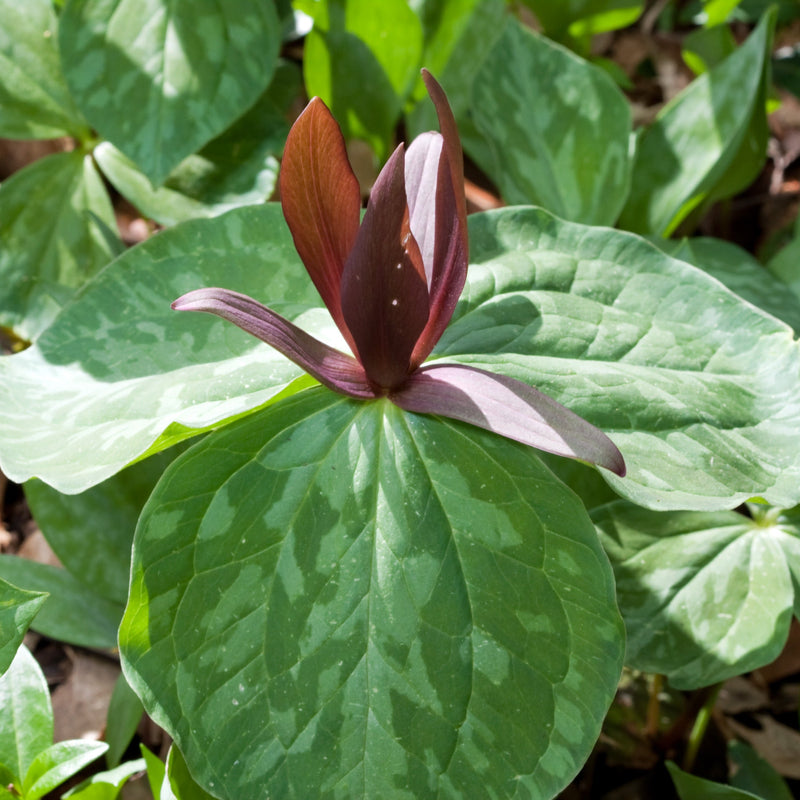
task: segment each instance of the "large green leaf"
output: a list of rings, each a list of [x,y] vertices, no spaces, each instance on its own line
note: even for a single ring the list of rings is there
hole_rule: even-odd
[[[47,597],[47,593],[24,590],[0,578],[0,676],[9,668],[19,647],[31,621],[35,616]]]
[[[135,539],[131,597],[119,638],[125,672],[153,717],[173,734],[197,780],[217,796],[247,800],[265,797],[552,797],[569,781],[590,751],[618,680],[623,640],[607,561],[578,499],[541,464],[533,450],[469,426],[403,412],[384,399],[362,404],[318,388],[299,394],[207,437],[171,465],[145,508]]]
[[[59,41],[67,82],[77,102],[92,126],[136,163],[157,186],[180,161],[219,134],[250,107],[269,84],[275,66],[282,33],[273,0],[254,3],[243,0],[172,0],[69,0],[61,17]]]
[[[753,495],[762,495],[775,505],[794,506],[800,497],[800,352],[789,327],[736,296],[700,270],[665,255],[639,237],[617,231],[562,222],[535,208],[511,208],[470,217],[471,265],[468,283],[452,322],[434,353],[516,377],[541,389],[607,432],[621,449],[629,470],[624,480],[605,474],[616,491],[634,502],[656,508],[730,509]]]
[[[0,360],[0,461],[6,475],[20,483],[35,475],[62,491],[77,492],[102,481],[145,452],[161,436],[157,449],[268,402],[301,375],[300,370],[274,351],[225,322],[202,316],[172,312],[170,302],[188,290],[213,285],[236,289],[272,303],[276,310],[332,343],[340,341],[328,313],[317,307],[321,302],[302,266],[277,204],[239,209],[214,219],[191,221],[162,233],[126,253],[98,276],[31,349]]]
[[[43,592],[49,595],[32,623],[32,628],[54,639],[85,647],[110,649],[116,646],[116,634],[123,608],[122,604],[110,601],[95,592],[63,569],[11,555],[0,554],[0,578],[11,581],[28,590]]]
[[[130,568],[130,551],[137,520],[143,506],[163,471],[177,453],[171,451],[151,456],[79,495],[64,495],[40,481],[29,481],[25,486],[25,495],[34,517],[48,542],[61,562],[74,578],[92,591],[113,602],[124,604],[127,599]]]
[[[492,162],[483,166],[509,203],[535,203],[568,220],[597,224],[612,224],[623,207],[628,190],[630,168],[628,154],[631,120],[628,102],[607,74],[562,47],[516,23],[510,23],[487,56],[473,82],[473,118],[492,152]]]
[[[19,790],[23,777],[38,754],[50,746],[53,740],[53,717],[49,690],[46,681],[38,664],[26,647],[22,646],[18,651],[9,669],[0,678],[0,707],[4,711],[0,717],[0,774],[6,769]]]
[[[109,198],[90,157],[79,151],[46,156],[16,173],[0,186],[0,286],[0,324],[13,329],[20,337],[31,339],[39,335],[78,288],[113,257],[113,244],[107,239],[107,230],[114,230],[116,225]]]
[[[300,74],[295,66],[283,61],[276,72],[270,87],[249,111],[221,135],[209,143],[198,153],[187,157],[167,177],[163,186],[154,188],[146,176],[110,142],[103,142],[94,150],[94,155],[104,174],[118,190],[144,214],[166,226],[195,217],[215,216],[235,207],[267,201],[274,191],[278,170],[277,155],[281,154],[289,128],[285,115],[286,107],[300,93]]]
[[[75,106],[63,77],[57,45],[57,19],[51,0],[0,0],[0,129],[0,136],[14,139],[51,138],[67,134],[82,138],[89,134],[87,124]]]
[[[639,138],[633,168],[631,190],[620,220],[621,227],[641,233],[667,236],[696,208],[717,199],[730,196],[748,185],[763,167],[768,135],[765,112],[770,50],[775,13],[770,10],[743,46],[708,72],[703,74],[662,109],[652,126]]]
[[[667,675],[676,688],[694,688],[715,683],[771,663],[785,646],[793,611],[794,591],[789,565],[798,535],[771,524],[752,520],[735,512],[655,512],[621,501],[595,509],[592,515],[615,571],[617,594],[627,631],[626,663],[633,668]]]
[[[735,293],[790,325],[796,334],[800,334],[800,297],[788,290],[787,283],[777,277],[746,251],[733,243],[709,237],[684,238],[680,240],[652,237],[653,243],[665,252],[702,269],[719,280]]]
[[[405,0],[381,0],[380,4],[369,0],[308,0],[296,4],[314,18],[314,28],[304,41],[304,76],[309,95],[318,95],[325,101],[341,125],[346,138],[359,138],[368,141],[383,160],[391,150],[393,130],[407,98],[418,80],[422,51],[422,29],[419,21]]]

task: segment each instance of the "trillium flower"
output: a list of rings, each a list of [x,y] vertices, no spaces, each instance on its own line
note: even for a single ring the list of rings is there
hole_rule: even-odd
[[[320,341],[250,297],[222,288],[205,288],[189,292],[172,303],[173,309],[210,312],[226,319],[271,345],[330,389],[364,401],[384,397],[407,411],[439,415],[466,422],[546,451],[595,463],[624,476],[625,464],[619,450],[604,433],[535,388],[511,378],[461,364],[423,364],[449,322],[467,278],[468,244],[462,153],[454,118],[442,88],[426,70],[422,75],[437,112],[441,133],[427,132],[416,138],[406,151],[402,144],[394,151],[375,182],[362,222],[360,187],[349,163],[341,131],[324,103],[315,97],[293,125],[285,145],[280,182],[282,208],[297,250],[313,282],[353,354],[346,354]]]

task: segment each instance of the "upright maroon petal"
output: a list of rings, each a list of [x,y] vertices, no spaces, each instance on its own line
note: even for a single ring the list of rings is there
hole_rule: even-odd
[[[355,398],[367,399],[376,397],[376,393],[369,383],[362,367],[354,358],[326,345],[249,296],[221,288],[205,288],[189,292],[171,303],[174,310],[208,312],[224,318],[273,347],[330,389]]]
[[[511,378],[464,365],[442,365],[434,364],[416,371],[403,386],[388,396],[400,408],[417,413],[436,414],[469,423],[539,449],[559,455],[584,460],[604,467],[621,476],[625,476],[626,468],[621,452],[603,432],[556,401],[532,387]]]
[[[342,315],[339,290],[344,264],[354,244],[359,228],[361,201],[359,185],[348,161],[343,137],[336,122],[322,100],[314,97],[293,126],[286,141],[280,174],[280,187],[283,212],[292,234],[296,248],[324,302],[349,344],[353,344]]]
[[[436,109],[441,133],[444,140],[444,149],[446,153],[453,187],[456,191],[456,204],[458,218],[464,223],[461,232],[465,242],[465,253],[467,249],[466,212],[466,201],[464,190],[463,153],[455,119],[446,96],[442,88],[428,70],[422,69],[422,77],[429,95]]]
[[[371,193],[370,201],[355,244],[345,266],[341,288],[342,313],[355,343],[356,353],[370,380],[383,389],[389,389],[400,384],[407,377],[412,350],[428,318],[428,290],[419,249],[411,232],[404,180],[404,150],[402,144],[395,151],[379,175]]]
[[[428,285],[430,287],[433,275],[436,221],[436,199],[437,177],[442,150],[443,140],[441,134],[430,131],[417,136],[408,148],[405,157],[405,179],[411,229],[421,253]]]
[[[436,172],[435,210],[433,266],[429,280],[430,304],[429,319],[416,345],[411,360],[412,368],[422,363],[443,333],[450,320],[465,283],[468,264],[468,239],[463,170],[463,155],[454,117],[442,88],[427,71],[423,69],[423,78],[438,115],[443,144]]]

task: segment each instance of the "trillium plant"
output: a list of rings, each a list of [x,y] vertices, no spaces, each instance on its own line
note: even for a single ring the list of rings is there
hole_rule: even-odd
[[[468,237],[461,147],[454,118],[443,90],[429,72],[423,70],[423,78],[438,115],[441,133],[429,132],[418,136],[407,150],[400,143],[375,181],[362,223],[359,184],[351,168],[340,129],[324,103],[315,97],[294,124],[286,143],[280,183],[283,212],[304,265],[354,356],[348,355],[321,342],[249,296],[221,288],[205,288],[189,292],[173,302],[173,309],[209,312],[225,318],[275,348],[331,390],[363,401],[384,397],[407,411],[444,416],[469,423],[548,452],[596,463],[624,477],[623,455],[605,434],[545,394],[517,380],[466,365],[423,363],[447,327],[465,283],[468,264]]]
[[[12,139],[72,137],[76,147],[21,168],[0,187],[0,334],[9,333],[13,355],[0,357],[0,472],[23,488],[34,518],[64,566],[59,570],[0,552],[0,679],[14,698],[37,676],[20,644],[28,625],[52,639],[118,652],[130,693],[123,728],[144,709],[175,743],[171,765],[156,765],[171,797],[433,800],[550,800],[562,793],[598,746],[599,764],[628,749],[610,712],[623,667],[663,676],[673,690],[701,689],[770,664],[785,646],[800,587],[800,309],[796,238],[765,267],[730,243],[708,238],[666,239],[693,226],[709,206],[746,188],[764,167],[775,11],[768,11],[744,41],[687,85],[634,139],[630,102],[605,72],[547,36],[593,28],[576,3],[536,3],[559,11],[535,35],[507,3],[454,3],[435,15],[429,3],[206,3],[198,26],[195,4],[153,0],[154,23],[126,38],[113,21],[131,2],[0,0],[8,33],[0,47],[0,134]],[[49,712],[32,740],[25,713],[0,722],[0,783],[37,797],[68,773],[43,757],[54,747]],[[163,231],[128,249],[117,238],[108,184]],[[504,207],[467,216],[461,147],[497,189]],[[365,205],[344,146],[363,140],[385,162]],[[282,59],[282,32],[301,30],[289,7],[303,8],[302,65]],[[631,1],[617,22],[629,26],[645,4]],[[288,121],[298,98],[317,94],[292,126]],[[674,734],[646,726],[655,751]],[[439,63],[449,98],[422,64]],[[109,756],[125,751],[125,736],[109,736]],[[412,141],[392,151],[400,124]]]
[[[323,101],[314,98],[290,130],[281,166],[281,204],[252,207],[197,224],[212,250],[199,251],[189,274],[167,278],[182,289],[199,277],[223,275],[228,287],[195,289],[173,301],[174,309],[214,313],[272,346],[266,349],[223,322],[161,311],[177,345],[222,366],[213,391],[236,385],[226,358],[244,351],[249,384],[273,386],[272,393],[255,394],[247,413],[237,413],[171,462],[141,513],[134,542],[128,603],[118,635],[124,674],[152,717],[171,734],[196,780],[215,797],[255,800],[265,797],[553,797],[576,774],[596,741],[620,674],[625,641],[609,563],[581,500],[541,461],[539,449],[598,465],[615,481],[626,472],[623,457],[606,434],[515,375],[503,374],[506,356],[470,364],[460,351],[445,357],[465,322],[491,354],[491,316],[469,314],[482,280],[468,273],[468,234],[461,147],[453,115],[441,87],[426,71],[423,76],[441,127],[395,150],[378,177],[365,212],[339,127]],[[282,315],[233,289],[242,284],[253,294],[258,269]],[[218,224],[236,235],[220,252],[207,236]],[[521,312],[524,293],[495,289]],[[341,334],[334,340],[319,295]],[[170,245],[168,231],[151,241]]]

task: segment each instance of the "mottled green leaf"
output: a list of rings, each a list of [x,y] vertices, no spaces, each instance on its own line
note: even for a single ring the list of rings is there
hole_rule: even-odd
[[[621,232],[563,222],[538,209],[510,208],[470,217],[471,266],[467,286],[451,323],[434,352],[441,356],[507,374],[534,385],[605,431],[621,449],[629,470],[625,480],[605,474],[615,491],[641,505],[662,508],[728,509],[758,494],[774,504],[790,508],[800,500],[800,352],[789,327],[736,296],[700,270],[664,255],[643,239]]]
[[[672,762],[668,761],[666,765],[675,786],[680,800],[767,800],[767,798],[761,798],[746,791],[695,776],[683,771]]]
[[[655,121],[638,140],[632,175],[631,191],[619,222],[622,227],[641,233],[668,236],[696,208],[735,193],[748,185],[760,171],[764,162],[768,133],[765,113],[769,58],[775,14],[770,10],[744,44],[717,66],[694,81],[661,110]]]
[[[234,207],[265,202],[274,192],[278,170],[277,156],[281,153],[289,128],[284,109],[300,92],[300,74],[294,65],[284,62],[278,68],[269,89],[250,110],[230,128],[203,148],[199,153],[189,156],[171,172],[161,187],[155,188],[141,171],[109,142],[103,142],[94,150],[94,155],[103,172],[116,188],[144,214],[163,225],[169,226],[190,218],[216,216]]]
[[[96,593],[65,570],[19,557],[2,554],[0,558],[0,578],[11,581],[26,589],[49,594],[32,623],[32,628],[54,639],[81,646],[107,649],[115,647],[117,629],[123,610],[122,604],[109,601]]]
[[[70,135],[82,138],[89,134],[87,124],[75,106],[63,77],[57,45],[57,18],[51,0],[0,0],[0,129],[0,136],[14,139],[47,138]]]
[[[123,674],[120,674],[115,684],[108,707],[106,726],[104,737],[109,746],[106,756],[106,763],[111,767],[115,767],[120,764],[121,759],[132,740],[144,712],[141,701],[128,684]]]
[[[0,360],[0,461],[6,475],[20,483],[35,475],[62,491],[78,492],[109,477],[150,448],[159,449],[268,402],[300,377],[300,370],[270,348],[227,323],[204,315],[180,314],[170,309],[170,302],[191,289],[214,285],[239,290],[263,301],[316,335],[341,348],[341,339],[300,262],[277,204],[238,209],[215,219],[190,221],[165,232],[130,250],[100,274],[62,314],[34,346],[21,353]]]
[[[407,98],[418,80],[422,53],[422,29],[419,21],[405,0],[345,0],[311,0],[296,4],[314,18],[314,28],[305,40],[303,67],[309,96],[318,95],[325,101],[340,124],[346,138],[358,138],[368,141],[381,159],[386,158],[392,148],[393,130]]]
[[[788,566],[792,577],[794,588],[794,614],[800,620],[800,507],[786,510],[766,507],[760,504],[751,504],[751,512],[755,518],[759,519],[764,527],[775,527],[781,534],[780,541],[785,553]]]
[[[265,797],[552,797],[570,780],[590,751],[618,680],[622,642],[609,566],[577,498],[543,466],[532,449],[464,425],[403,412],[384,399],[360,404],[319,388],[299,394],[207,437],[171,465],[145,509],[135,539],[131,597],[119,638],[125,671],[153,717],[173,735],[198,781],[216,796],[248,800]]]
[[[794,592],[784,540],[791,536],[777,527],[759,523],[733,511],[713,512],[655,512],[620,501],[595,509],[592,515],[615,571],[617,595],[627,632],[626,664],[638,670],[665,674],[675,688],[694,688],[715,683],[773,662],[785,644],[792,616]]]
[[[0,324],[11,328],[22,338],[33,339],[41,333],[80,286],[113,258],[113,252],[99,221],[112,231],[116,225],[109,198],[90,157],[79,151],[48,156],[17,172],[0,186],[0,286]]]
[[[686,238],[679,240],[654,237],[650,240],[666,253],[702,269],[726,285],[729,289],[755,305],[784,321],[800,335],[800,297],[787,289],[787,284],[779,279],[750,254],[733,243],[709,237]]]
[[[65,793],[62,797],[72,800],[115,800],[128,779],[138,772],[142,772],[146,767],[144,759],[138,759],[133,761],[129,761],[113,769],[94,774],[87,780]]]
[[[70,0],[62,13],[59,41],[67,82],[80,108],[94,128],[135,162],[155,185],[159,185],[179,162],[222,132],[257,100],[269,83],[276,64],[281,37],[280,23],[272,0],[254,3],[243,0],[228,0],[224,3],[202,0]]]
[[[562,47],[514,22],[508,25],[484,61],[473,83],[473,117],[493,154],[490,164],[481,164],[509,203],[535,203],[568,220],[595,224],[613,224],[622,208],[628,191],[630,165],[627,151],[631,127],[630,108],[622,93],[607,74]]]
[[[0,764],[8,770],[17,789],[21,789],[23,777],[38,754],[51,745],[53,740],[53,717],[48,686],[39,666],[24,644],[18,650],[10,667],[0,678],[0,706],[3,710],[0,720]]]
[[[60,561],[76,580],[94,592],[113,602],[124,604],[127,598],[130,567],[130,549],[139,513],[161,474],[177,453],[170,451],[152,457],[127,469],[79,495],[64,495],[40,481],[31,481],[25,484],[26,498],[36,521]]]
[[[35,616],[47,597],[46,592],[27,591],[19,588],[13,584],[0,579],[0,676],[8,669],[19,647],[31,621]]]
[[[38,754],[29,767],[23,782],[23,794],[26,800],[36,800],[51,791],[102,755],[107,749],[107,743],[87,740],[67,740],[53,744]]]

